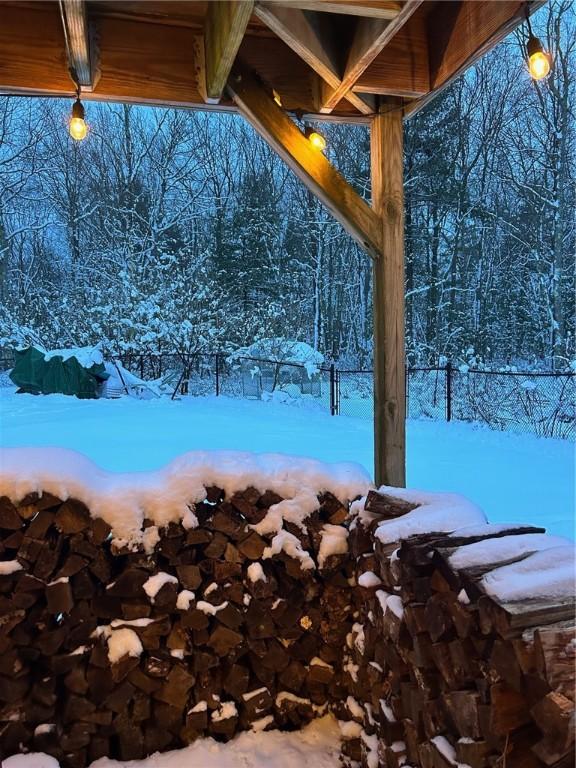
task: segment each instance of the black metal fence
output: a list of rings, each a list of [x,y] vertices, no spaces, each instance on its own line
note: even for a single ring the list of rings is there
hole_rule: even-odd
[[[483,423],[494,429],[533,433],[541,436],[567,438],[576,436],[576,374],[507,371],[499,372],[459,368],[449,364],[444,367],[412,368],[406,372],[407,411],[409,418]],[[182,356],[175,355],[141,355],[123,356],[122,363],[142,378],[161,378],[171,371],[179,373],[170,382],[177,394],[205,395],[209,394],[260,399],[295,400],[311,400],[334,415],[373,418],[373,375],[371,370],[343,370],[334,365],[318,368],[314,373],[301,364],[249,358],[228,358],[223,354]]]
[[[407,413],[409,418],[483,423],[494,429],[530,433],[545,437],[576,438],[576,373],[502,372],[457,368],[449,364],[445,367],[429,368],[410,368],[406,373]],[[338,414],[372,417],[372,371],[338,371]]]
[[[223,354],[196,354],[144,353],[120,355],[119,359],[123,366],[143,380],[161,380],[164,391],[173,397],[208,395],[312,403],[334,415],[373,418],[373,375],[371,370],[343,370],[334,365],[314,369],[298,363],[273,361],[247,357],[228,357]],[[407,412],[409,418],[483,423],[494,429],[530,433],[545,437],[576,438],[576,373],[498,372],[453,367],[450,363],[444,367],[412,368],[406,371]],[[0,359],[0,370],[8,369],[13,361]]]

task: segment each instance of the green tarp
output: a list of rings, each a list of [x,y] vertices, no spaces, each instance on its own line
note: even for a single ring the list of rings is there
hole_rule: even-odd
[[[71,356],[66,359],[57,354],[46,361],[45,353],[33,347],[22,350],[16,351],[16,362],[9,375],[12,380],[19,388],[19,392],[38,394],[47,394],[58,393],[77,396],[79,398],[97,398],[99,385],[109,377],[102,363],[93,363],[90,368],[83,367],[75,356]]]

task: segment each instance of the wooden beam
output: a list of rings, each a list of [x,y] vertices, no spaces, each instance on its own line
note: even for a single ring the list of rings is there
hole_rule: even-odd
[[[266,5],[281,6],[297,9],[333,13],[391,20],[397,16],[401,8],[401,3],[393,0],[277,0],[266,0]]]
[[[221,97],[252,13],[254,5],[253,0],[213,0],[207,4],[207,11],[204,34],[205,40],[206,99],[210,103],[218,103]]]
[[[33,10],[23,6],[7,7],[0,7],[0,14],[2,18],[0,25],[0,88],[3,93],[35,92],[72,96],[74,89],[67,68],[61,20],[57,5],[45,3]]]
[[[204,43],[200,28],[154,23],[101,15],[96,20],[99,40],[101,76],[93,92],[85,94],[88,101],[92,100],[216,110],[237,110],[232,101],[227,95],[217,105],[207,104],[198,87],[197,69],[202,71],[201,57],[195,57],[195,38],[200,37],[202,56]],[[62,26],[58,4],[50,2],[9,5],[0,1],[0,94],[74,96],[74,87],[68,72]],[[279,40],[258,36],[244,39],[241,55],[246,47],[250,66],[281,92],[287,110],[302,110],[304,117],[332,122],[367,123],[370,117],[361,115],[346,102],[342,103],[334,113],[325,116],[316,114],[312,79],[317,77],[295,53]]]
[[[197,87],[204,103],[208,104],[209,102],[206,90],[206,71],[205,46],[204,37],[198,35],[194,37],[192,47],[194,63],[194,69]]]
[[[374,452],[376,485],[384,484],[399,487],[405,487],[405,420],[406,416],[404,326],[404,214],[403,183],[403,141],[402,112],[399,106],[384,105],[379,114],[372,119],[371,132],[371,168],[373,209],[378,214],[382,233],[381,258],[373,261],[373,308],[374,330],[373,352],[374,382]]]
[[[206,5],[199,5],[180,2],[103,1],[87,3],[91,20],[97,27],[101,77],[88,97],[92,99],[195,108],[234,108],[231,101],[224,98],[216,105],[207,104],[199,89],[195,68],[202,70],[201,57],[193,54],[194,38],[202,36]],[[523,20],[521,0],[485,1],[487,2],[425,3],[383,50],[354,85],[365,96],[364,89],[383,95],[390,94],[414,98],[424,86],[421,69],[428,58],[425,47],[418,48],[418,43],[399,59],[390,56],[405,33],[412,44],[412,26],[421,15],[427,17],[430,34],[431,88],[440,89],[504,34]],[[22,2],[0,0],[0,93],[72,96],[73,85],[69,76],[60,11],[58,2]],[[319,76],[294,51],[253,17],[240,51],[241,57],[262,79],[281,93],[285,109],[318,117]],[[370,116],[362,114],[343,98],[334,110],[324,115],[324,120],[349,122],[369,121]],[[448,47],[459,46],[458,39],[466,41],[468,34],[477,48],[476,53],[461,47],[455,59]],[[405,114],[422,106],[433,94],[406,105]],[[476,21],[483,24],[484,34],[493,35],[483,43]],[[444,38],[438,37],[440,28],[444,30]],[[413,57],[415,66],[408,76]],[[542,3],[535,0],[530,9]],[[349,17],[351,27],[356,21]]]
[[[138,21],[133,22],[125,19],[103,17],[97,22],[101,49],[101,77],[94,92],[95,98],[149,104],[166,104],[188,106],[205,104],[197,87],[192,54],[195,34],[194,30],[180,26],[157,25]]]
[[[246,36],[240,48],[237,60],[242,62],[244,67],[256,73],[261,82],[270,89],[275,89],[281,98],[282,108],[288,112],[305,114],[318,113],[320,95],[322,80],[296,52],[277,37],[250,37]],[[369,121],[369,116],[362,114],[344,99],[333,113],[354,121]]]
[[[228,89],[239,111],[312,192],[317,196],[343,226],[370,254],[375,256],[379,253],[382,239],[380,221],[372,209],[346,181],[321,152],[313,148],[303,133],[282,109],[276,105],[272,98],[260,85],[252,73],[236,64],[228,83]]]
[[[95,46],[91,44],[91,40],[86,7],[84,0],[62,0],[63,23],[65,27],[64,33],[67,37],[70,51],[69,67],[75,72],[78,82],[83,89],[90,91],[94,89],[98,77],[96,63]]]
[[[335,90],[341,86],[341,80],[337,68],[337,43],[330,34],[329,20],[319,14],[304,11],[292,6],[288,7],[257,3],[254,10],[256,16],[308,64],[331,89]],[[375,105],[366,102],[362,97],[350,92],[347,96],[348,101],[363,114],[373,114]]]
[[[381,51],[412,15],[424,0],[406,0],[399,14],[391,21],[368,19],[362,18],[358,20],[357,26],[349,52],[343,78],[339,86],[328,94],[324,101],[320,111],[329,114],[343,97],[344,98],[353,87],[358,79]]]

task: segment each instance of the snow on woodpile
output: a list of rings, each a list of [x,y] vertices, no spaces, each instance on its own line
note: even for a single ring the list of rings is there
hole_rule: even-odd
[[[119,547],[108,522],[90,512],[84,501],[117,488],[112,477],[85,462],[71,465],[67,452],[33,451],[36,462],[21,463],[22,498],[11,500],[0,491],[0,609],[6,663],[0,671],[0,736],[2,757],[22,750],[45,752],[58,759],[63,768],[86,768],[93,754],[126,760],[137,759],[209,736],[228,741],[240,730],[295,729],[326,713],[340,691],[342,649],[350,627],[356,626],[357,642],[361,643],[361,629],[353,617],[351,566],[347,543],[348,504],[323,488],[352,493],[361,474],[282,457],[210,456],[217,468],[186,456],[177,466],[187,483],[176,486],[183,502],[192,491],[202,499],[193,506],[198,525],[190,528],[182,517],[160,526],[159,517],[143,519],[144,534],[129,547]],[[145,475],[124,478],[123,492],[151,493],[159,511],[172,477],[167,472],[148,487]],[[256,529],[284,499],[269,486],[294,494],[278,522],[287,528],[260,534]],[[55,482],[55,458],[62,459],[62,478]],[[34,705],[39,691],[49,691],[41,706]]]
[[[542,528],[488,524],[481,510],[457,496],[383,488],[369,491],[369,479],[353,465],[328,465],[286,457],[239,454],[187,454],[159,473],[124,475],[105,474],[77,454],[49,451],[8,451],[0,486],[16,503],[0,499],[0,538],[6,565],[0,579],[2,598],[19,607],[7,630],[9,652],[34,644],[22,657],[23,668],[17,678],[18,712],[2,732],[8,755],[25,747],[55,755],[65,768],[85,768],[88,744],[126,762],[209,735],[229,740],[241,729],[295,728],[330,711],[336,716],[345,760],[366,765],[493,765],[506,753],[512,765],[545,768],[569,753],[574,702],[573,550],[561,539],[545,536]],[[62,695],[39,712],[28,705],[37,687],[47,682]],[[116,549],[103,516],[110,514],[115,535],[130,534],[131,551]],[[91,516],[80,502],[61,502],[68,494],[100,506],[100,515]],[[141,719],[117,716],[118,707],[126,711],[126,695]],[[347,501],[366,492],[349,516]],[[34,633],[40,617],[47,629],[37,639]],[[133,518],[124,530],[120,514]],[[95,708],[95,722],[83,720]],[[46,496],[22,498],[40,490]]]
[[[552,536],[544,534],[513,534],[496,538],[486,539],[457,548],[449,558],[449,565],[456,570],[502,562],[535,552],[564,546],[568,541],[561,537]],[[478,535],[485,536],[489,534],[487,530],[485,534],[480,531]],[[470,535],[466,529],[466,536]]]
[[[369,476],[360,465],[352,463],[328,463],[278,454],[257,454],[231,451],[193,452],[182,455],[161,470],[147,473],[113,473],[102,470],[82,454],[61,448],[5,448],[0,453],[0,494],[18,502],[28,494],[38,492],[50,493],[63,500],[73,497],[87,505],[93,516],[101,518],[111,526],[114,538],[121,545],[138,543],[153,536],[149,528],[144,533],[143,520],[152,521],[158,528],[180,520],[186,529],[198,526],[193,505],[205,500],[208,487],[220,487],[227,496],[252,488],[277,494],[280,498],[254,527],[261,534],[278,533],[286,521],[302,528],[303,522],[318,506],[318,495],[328,492],[344,503],[364,494],[370,486]]]
[[[383,543],[399,542],[413,535],[432,532],[450,532],[466,526],[486,524],[487,520],[481,509],[461,495],[446,493],[435,493],[381,486],[378,490],[378,494],[406,502],[401,514],[386,518],[378,518],[374,536]],[[351,505],[351,513],[357,517],[357,521],[367,526],[374,518],[374,512],[370,508],[370,496],[365,496]]]
[[[502,602],[526,599],[572,597],[575,593],[576,554],[573,543],[567,540],[560,539],[563,545],[547,547],[517,562],[497,568],[482,578],[482,586],[487,594],[495,596]],[[546,537],[553,540],[558,537]]]
[[[544,528],[523,527],[511,524],[490,524],[482,511],[463,497],[454,494],[432,493],[382,486],[376,491],[372,490],[351,505],[352,530],[358,525],[368,528],[384,554],[389,546],[429,535],[437,534],[440,550],[445,556],[447,566],[457,572],[482,567],[492,569],[479,583],[479,588],[499,600],[508,601],[546,597],[555,598],[571,597],[575,590],[575,550],[572,542],[562,537],[547,535]],[[464,593],[460,602],[464,602],[469,598]],[[362,577],[362,585],[371,575]]]
[[[336,712],[343,725],[344,755],[365,765],[472,766],[479,768],[498,765],[539,768],[573,764],[574,746],[576,635],[574,585],[574,547],[568,540],[545,535],[542,528],[517,525],[489,525],[479,511],[457,497],[384,488],[352,505],[356,513],[348,536],[349,551],[356,567],[355,621],[348,636],[343,664],[344,686],[351,694]]]

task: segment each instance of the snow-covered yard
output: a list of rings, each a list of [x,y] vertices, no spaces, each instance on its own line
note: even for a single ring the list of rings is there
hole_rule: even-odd
[[[42,396],[20,395],[4,387],[0,391],[0,445],[5,446],[55,446],[71,448],[84,453],[103,468],[114,471],[132,471],[157,469],[185,451],[223,449],[303,455],[327,461],[356,461],[372,471],[372,424],[364,419],[341,416],[333,418],[313,405],[303,406],[230,399],[223,397],[187,398],[181,401],[157,400],[143,401],[127,398],[116,400],[81,400],[59,395]],[[408,426],[408,483],[411,487],[435,491],[444,490],[462,493],[481,506],[492,522],[519,522],[545,526],[550,533],[574,538],[574,443],[499,432],[467,424],[421,421],[411,421]]]

